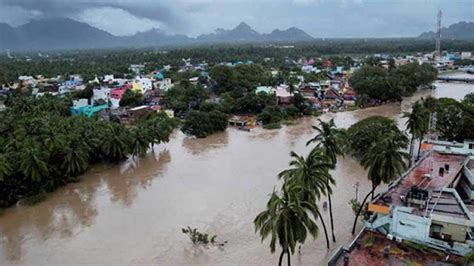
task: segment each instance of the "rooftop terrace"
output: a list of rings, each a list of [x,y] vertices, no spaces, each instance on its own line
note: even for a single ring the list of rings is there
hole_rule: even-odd
[[[401,265],[462,265],[462,258],[454,255],[446,256],[446,254],[438,250],[433,249],[411,242],[405,241],[401,243],[387,239],[385,235],[374,232],[365,231],[363,235],[361,236],[352,250],[339,257],[334,265],[340,266],[344,265],[351,266],[368,265],[366,266]]]
[[[459,199],[453,193],[447,192],[442,192],[441,190],[450,186],[458,175],[462,169],[466,156],[462,155],[443,154],[434,152],[413,169],[387,192],[374,203],[381,205],[387,205],[406,206],[413,207],[413,214],[424,216],[431,213],[450,215],[460,218],[468,218],[459,203]],[[415,186],[420,189],[428,192],[428,197],[425,204],[410,204],[406,199],[407,193]]]

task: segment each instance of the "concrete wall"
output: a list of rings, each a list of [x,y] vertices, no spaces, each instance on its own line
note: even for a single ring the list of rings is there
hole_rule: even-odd
[[[451,240],[454,241],[464,243],[466,242],[466,234],[468,230],[466,226],[462,225],[459,225],[445,222],[433,220],[433,223],[442,226],[442,228],[440,232],[443,234],[447,234],[451,236]]]
[[[411,214],[410,212],[411,208],[398,206],[393,209],[392,216],[392,221],[390,225],[390,234],[398,236],[404,239],[407,239],[421,241],[426,241],[428,237],[430,225],[430,219]]]

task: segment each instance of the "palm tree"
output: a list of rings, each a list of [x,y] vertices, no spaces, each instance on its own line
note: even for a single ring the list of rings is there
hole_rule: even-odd
[[[406,129],[411,135],[409,153],[410,159],[409,163],[411,166],[411,162],[413,157],[413,144],[415,137],[419,136],[421,131],[422,123],[423,125],[422,116],[423,108],[422,104],[418,101],[412,105],[412,109],[411,112],[404,112],[403,115],[404,118],[407,118],[407,122],[405,123]]]
[[[38,182],[44,177],[48,176],[49,172],[47,163],[47,155],[42,151],[36,147],[29,144],[22,152],[20,155],[20,168],[24,175],[29,178],[33,181]]]
[[[82,147],[75,147],[67,146],[64,150],[62,155],[63,159],[61,166],[62,169],[66,171],[66,173],[72,175],[79,174],[85,171],[89,164],[89,155],[86,149]]]
[[[132,155],[135,156],[143,156],[147,151],[150,145],[151,140],[150,131],[146,130],[146,128],[140,126],[135,128],[132,131],[132,138],[131,147]]]
[[[420,118],[419,137],[419,144],[417,158],[417,162],[420,158],[420,154],[422,141],[429,129],[429,127],[430,107],[427,106],[431,104],[431,97],[430,100],[426,100],[422,98],[421,100],[422,102],[420,109],[420,115],[419,113]]]
[[[429,116],[429,111],[427,107],[424,98],[420,101],[415,102],[412,107],[411,113],[405,112],[403,116],[408,119],[406,123],[406,128],[412,136],[410,142],[410,166],[411,164],[411,159],[413,155],[413,143],[415,138],[419,138],[419,143],[417,159],[418,160],[420,155],[421,145],[423,139],[428,130]]]
[[[0,154],[0,181],[4,181],[5,177],[9,176],[13,172],[13,168],[9,161],[8,162],[7,155],[5,154]]]
[[[301,195],[306,190],[303,187],[290,184],[283,185],[281,193],[273,192],[267,204],[267,208],[254,218],[255,232],[258,231],[262,241],[271,236],[270,245],[271,254],[275,252],[277,240],[282,250],[279,259],[279,265],[281,266],[284,254],[287,254],[288,265],[291,265],[291,254],[293,254],[297,243],[304,243],[309,232],[316,239],[319,230],[315,222],[317,216],[318,210],[314,200],[310,198],[309,200],[304,200]]]
[[[333,178],[329,173],[329,169],[331,165],[327,160],[321,149],[315,148],[307,158],[300,156],[294,152],[289,153],[293,159],[290,163],[291,168],[283,171],[278,175],[279,178],[283,178],[286,183],[296,186],[299,185],[307,189],[307,194],[303,195],[306,200],[312,199],[317,200],[323,195],[327,195],[332,192],[330,185],[335,183]],[[327,230],[322,216],[318,209],[317,215],[320,219],[325,233],[327,248],[330,248]]]
[[[129,146],[130,140],[128,135],[126,131],[127,129],[118,125],[113,124],[109,124],[102,139],[102,149],[104,153],[107,157],[112,159],[116,161],[125,158],[129,153]]]
[[[329,122],[325,122],[319,119],[320,127],[314,126],[312,127],[318,132],[316,136],[307,142],[307,146],[308,145],[313,142],[317,142],[315,149],[321,149],[331,164],[329,169],[335,169],[337,161],[337,156],[345,155],[342,148],[343,144],[341,143],[340,136],[342,134],[342,130],[338,129],[335,124],[333,118]],[[327,178],[326,183],[328,192],[327,194],[328,198],[329,210],[331,227],[332,237],[333,242],[336,242],[334,227],[331,196],[329,180]]]
[[[406,168],[406,161],[409,155],[400,149],[404,146],[392,135],[390,135],[381,139],[371,147],[369,149],[362,157],[361,164],[368,172],[368,177],[372,184],[372,190],[367,194],[359,208],[353,224],[352,234],[354,234],[357,220],[369,196],[372,195],[372,201],[374,198],[374,193],[376,188],[382,183],[388,183],[401,175]]]

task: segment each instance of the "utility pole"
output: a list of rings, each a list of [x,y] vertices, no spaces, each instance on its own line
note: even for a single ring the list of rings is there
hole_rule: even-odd
[[[441,55],[441,27],[442,11],[440,10],[438,11],[437,20],[437,28],[436,37],[435,52],[435,56],[438,60]]]
[[[356,193],[355,198],[356,203],[358,200],[358,190],[360,183],[357,181],[353,186],[355,189],[355,195]]]

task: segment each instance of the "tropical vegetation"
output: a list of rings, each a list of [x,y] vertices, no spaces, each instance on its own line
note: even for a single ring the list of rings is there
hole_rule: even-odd
[[[131,155],[138,156],[144,155],[152,144],[157,144],[168,141],[169,137],[177,122],[163,114],[153,114],[137,124],[127,127],[121,124],[102,120],[97,117],[89,118],[82,116],[70,117],[69,112],[71,98],[46,95],[38,98],[17,92],[10,95],[6,102],[7,110],[0,112],[0,169],[0,207],[7,207],[22,199],[53,190],[68,183],[77,181],[77,177],[88,169],[92,164],[104,162],[117,162]]]

